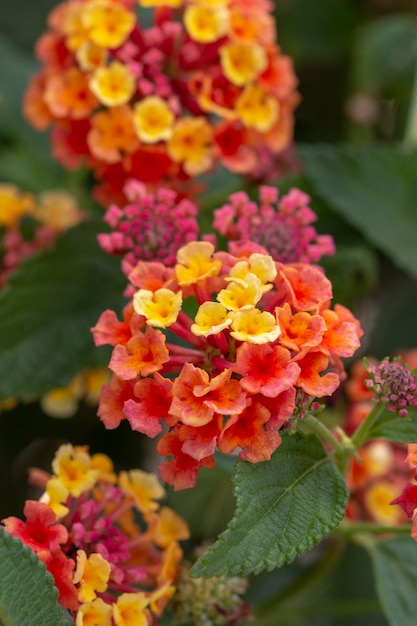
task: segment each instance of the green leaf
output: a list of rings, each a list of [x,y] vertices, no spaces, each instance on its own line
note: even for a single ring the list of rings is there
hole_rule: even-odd
[[[377,590],[380,601],[390,626],[415,626],[417,611],[417,596],[416,592],[417,570],[417,543],[409,536],[403,536],[384,541],[365,544],[369,552],[373,562]]]
[[[297,433],[293,435],[284,435],[282,443],[270,461],[253,464],[241,461],[236,466],[234,480],[234,490],[237,501],[235,514],[227,529],[210,549],[192,568],[191,575],[198,577],[207,577],[225,574],[230,576],[269,571],[291,561],[311,548],[334,530],[343,517],[348,497],[348,492],[344,481],[325,452],[318,438],[314,435],[304,436]]]
[[[10,278],[9,284],[0,294],[0,398],[12,397],[23,400],[39,396],[52,388],[66,385],[75,374],[85,368],[108,362],[108,352],[94,346],[90,329],[96,322],[101,312],[108,308],[119,310],[123,303],[122,293],[125,286],[125,280],[119,268],[119,260],[105,254],[99,247],[95,235],[103,229],[103,223],[88,222],[68,231],[54,245],[23,263]]]
[[[356,145],[347,145],[337,146],[321,144],[314,146],[301,145],[300,153],[308,175],[318,191],[331,206],[363,233],[366,238],[386,254],[400,267],[410,273],[413,277],[417,277],[417,214],[415,200],[417,193],[417,151],[409,155],[396,146]]]
[[[396,413],[385,410],[379,417],[377,421],[371,429],[370,434],[370,438],[382,438],[393,442],[402,443],[417,443],[417,406],[408,410],[408,415],[403,418],[398,417]]]
[[[62,610],[57,603],[58,593],[52,575],[47,571],[45,566],[31,550],[20,541],[0,528],[0,618],[5,626],[21,626],[25,625],[38,626],[68,626],[68,622],[64,619]]]

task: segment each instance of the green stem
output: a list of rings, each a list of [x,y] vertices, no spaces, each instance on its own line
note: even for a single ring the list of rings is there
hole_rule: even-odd
[[[330,444],[337,454],[344,456],[346,455],[346,448],[333,434],[325,425],[325,424],[313,416],[308,414],[301,422],[300,420],[300,425],[307,425],[311,431],[316,433],[319,437],[325,441]]]
[[[383,413],[385,409],[385,405],[378,404],[374,407],[363,421],[358,427],[352,436],[351,441],[354,447],[354,448],[358,449],[368,440],[368,436],[371,429],[377,420],[379,416]]]
[[[413,88],[409,106],[408,115],[404,139],[404,145],[409,148],[413,148],[417,147],[417,63],[416,65],[416,72],[414,80]]]
[[[388,525],[366,522],[350,522],[344,521],[337,527],[337,532],[346,535],[350,535],[360,533],[368,533],[377,534],[384,533],[405,534],[409,534],[412,528],[411,524],[393,525]]]

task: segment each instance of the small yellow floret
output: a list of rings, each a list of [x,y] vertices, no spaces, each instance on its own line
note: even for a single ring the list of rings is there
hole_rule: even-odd
[[[129,472],[123,471],[119,474],[119,487],[124,493],[133,497],[135,501],[136,506],[140,512],[145,513],[156,511],[159,507],[159,503],[155,501],[161,499],[165,494],[165,490],[159,482],[155,474],[147,473],[141,470],[130,470]]]
[[[84,214],[79,207],[75,197],[64,191],[59,190],[43,192],[39,197],[39,204],[36,209],[36,219],[45,224],[56,232],[61,233],[76,225],[84,219]]]
[[[186,173],[192,176],[197,175],[209,169],[212,163],[213,134],[212,129],[206,119],[202,117],[193,118],[187,117],[178,120],[175,124],[170,138],[167,145],[168,154],[173,161],[177,163],[181,163]]]
[[[372,515],[372,516],[378,524],[395,525],[402,521],[402,512],[391,504],[392,500],[398,496],[398,486],[387,480],[381,480],[368,487],[365,492],[365,505]]]
[[[135,14],[129,11],[120,4],[117,4],[108,0],[93,0],[86,4],[81,17],[83,25],[88,31],[90,40],[99,46],[107,48],[117,48],[123,44],[134,27],[136,20]]]
[[[279,114],[279,103],[276,98],[266,93],[262,87],[253,84],[247,86],[237,100],[235,106],[236,113],[244,125],[263,133],[268,132],[278,120]]]
[[[105,64],[107,53],[106,49],[90,41],[86,41],[77,49],[76,56],[79,66],[84,71],[91,71]]]
[[[198,241],[200,242],[191,242],[177,251],[177,264],[175,267],[176,277],[179,285],[184,286],[193,284],[211,277],[217,276],[221,268],[221,261],[217,259],[213,259],[214,246],[209,242]]]
[[[117,602],[113,604],[113,618],[116,626],[149,626],[149,622],[148,617],[149,613],[146,608],[149,603],[149,599],[144,592],[138,592],[136,593],[124,593],[117,598]]]
[[[53,477],[49,479],[46,488],[46,492],[42,496],[40,500],[48,504],[48,505],[54,512],[58,518],[64,517],[70,510],[63,503],[68,499],[69,492],[67,488],[58,478]]]
[[[152,537],[156,544],[161,547],[167,547],[172,541],[187,540],[190,536],[190,531],[188,526],[184,519],[169,507],[163,506],[155,516],[157,520],[154,527],[152,524]]]
[[[86,553],[82,550],[77,550],[77,566],[73,580],[74,584],[79,584],[78,593],[78,598],[80,602],[90,602],[96,598],[97,592],[104,592],[107,588],[111,570],[111,564],[99,554],[95,553],[90,554],[88,559]]]
[[[184,16],[184,23],[187,31],[192,39],[200,43],[207,43],[216,41],[227,33],[229,22],[229,11],[223,6],[215,6],[193,5],[187,7]]]
[[[93,74],[89,82],[90,89],[102,104],[109,106],[115,106],[127,103],[133,95],[136,89],[135,77],[129,68],[118,61],[114,61],[110,66],[98,68]]]
[[[275,341],[281,333],[280,328],[276,323],[275,317],[270,312],[262,312],[258,309],[254,308],[249,310],[240,311],[236,312],[231,326],[232,330],[231,335],[235,340],[256,344],[263,344]]]
[[[85,448],[81,447],[74,447],[70,444],[62,444],[58,450],[52,463],[52,469],[55,477],[61,481],[71,495],[77,497],[83,492],[91,488],[96,481],[99,472],[95,469],[91,469],[91,459]]]
[[[166,288],[160,288],[154,292],[145,289],[141,289],[133,295],[133,307],[136,313],[145,317],[148,325],[166,328],[176,321],[182,305],[182,291],[176,293]]]
[[[248,260],[239,261],[232,267],[226,280],[244,280],[248,272],[256,275],[260,281],[263,294],[272,288],[272,284],[268,284],[274,280],[277,274],[276,264],[270,256],[258,253],[255,253],[250,256]]]
[[[207,301],[200,306],[195,317],[195,323],[191,325],[191,332],[197,336],[207,336],[221,332],[231,324],[232,320],[226,307],[219,303]]]
[[[8,227],[16,225],[18,223],[22,216],[32,214],[35,206],[34,198],[30,195],[21,193],[18,187],[14,185],[6,183],[0,183],[0,226],[4,226]]]
[[[251,273],[247,273],[244,278],[244,280],[231,281],[226,288],[220,291],[216,299],[230,311],[235,311],[251,309],[258,303],[262,296],[261,282],[255,274]]]
[[[84,389],[82,375],[77,375],[66,387],[56,388],[46,393],[40,400],[40,405],[44,413],[51,417],[62,419],[73,417],[78,409],[79,402],[83,394]]]
[[[164,100],[157,96],[150,96],[145,98],[134,106],[133,121],[137,135],[142,142],[147,143],[155,143],[161,140],[168,140],[172,133],[172,128],[175,118],[174,114]]]
[[[83,604],[79,607],[76,618],[75,626],[97,626],[98,624],[101,626],[111,626],[112,622],[112,610],[111,605],[107,604],[101,598],[97,598],[91,602]]]
[[[256,44],[229,43],[221,47],[220,51],[221,63],[225,75],[234,85],[243,86],[257,78],[266,68],[267,64],[267,57],[264,48]]]

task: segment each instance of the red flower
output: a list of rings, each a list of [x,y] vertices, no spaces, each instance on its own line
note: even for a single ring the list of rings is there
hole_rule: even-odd
[[[66,528],[57,522],[57,516],[46,504],[36,501],[28,500],[25,505],[24,512],[27,521],[25,522],[15,517],[9,517],[3,520],[6,530],[19,539],[36,553],[45,552],[51,552],[59,550],[60,544],[64,544],[67,540],[68,534]]]
[[[272,345],[268,344],[258,345],[246,343],[240,346],[237,351],[234,371],[243,376],[240,383],[244,389],[252,394],[258,393],[272,398],[277,396],[283,391],[290,388],[296,383],[301,368],[295,363],[290,363],[291,357],[289,350],[278,345]]]
[[[215,460],[213,456],[206,457],[198,461],[182,451],[183,443],[179,437],[175,432],[169,432],[162,437],[157,444],[157,449],[158,453],[164,456],[174,455],[172,460],[162,462],[159,467],[159,472],[162,479],[174,486],[175,491],[190,488],[195,486],[199,469],[202,467],[212,468],[215,464]]]

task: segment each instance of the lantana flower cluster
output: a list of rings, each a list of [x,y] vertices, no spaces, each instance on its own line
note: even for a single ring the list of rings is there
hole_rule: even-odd
[[[80,208],[75,198],[67,192],[59,190],[43,192],[37,197],[20,189],[16,185],[8,183],[0,183],[0,288],[4,286],[10,273],[18,267],[23,260],[52,243],[58,235],[85,219],[86,215]]]
[[[96,623],[105,626],[153,626],[175,591],[175,584],[183,554],[178,541],[189,538],[189,531],[185,521],[170,508],[159,504],[165,492],[155,475],[138,470],[123,471],[116,475],[111,460],[104,454],[90,455],[86,447],[64,444],[58,449],[52,464],[52,476],[40,470],[32,470],[32,481],[46,489],[40,501],[28,500],[24,510],[26,521],[11,516],[3,521],[5,530],[31,548],[53,576],[61,604],[69,610],[74,617],[76,626],[91,626]]]
[[[114,374],[111,384],[103,387],[98,413],[106,428],[115,428],[126,418],[133,429],[152,437],[160,436],[156,450],[168,459],[159,466],[160,476],[177,490],[194,486],[199,468],[214,466],[216,449],[252,462],[268,460],[281,442],[280,428],[291,423],[295,408],[297,391],[319,398],[333,394],[345,374],[341,358],[352,356],[358,347],[362,331],[359,323],[348,309],[337,304],[331,309],[332,286],[320,267],[304,263],[284,264],[274,260],[266,249],[252,242],[229,242],[228,252],[217,251],[210,241],[194,241],[178,250],[175,267],[167,267],[157,262],[139,262],[130,274],[129,279],[136,290],[130,303],[125,308],[123,321],[119,321],[114,311],[105,311],[92,331],[96,345],[110,344],[114,346],[109,366]]]
[[[268,0],[192,0],[67,0],[56,7],[49,16],[48,30],[37,42],[36,53],[43,66],[25,93],[24,114],[36,129],[42,130],[52,125],[51,139],[54,157],[68,168],[78,168],[83,159],[102,183],[95,195],[106,204],[110,197],[119,202],[125,180],[137,177],[146,184],[159,184],[166,179],[174,187],[181,181],[210,170],[219,163],[234,172],[245,173],[255,170],[259,154],[278,154],[291,143],[293,132],[293,111],[298,102],[297,83],[290,58],[282,54],[276,40],[275,23],[272,15],[273,3]]]

